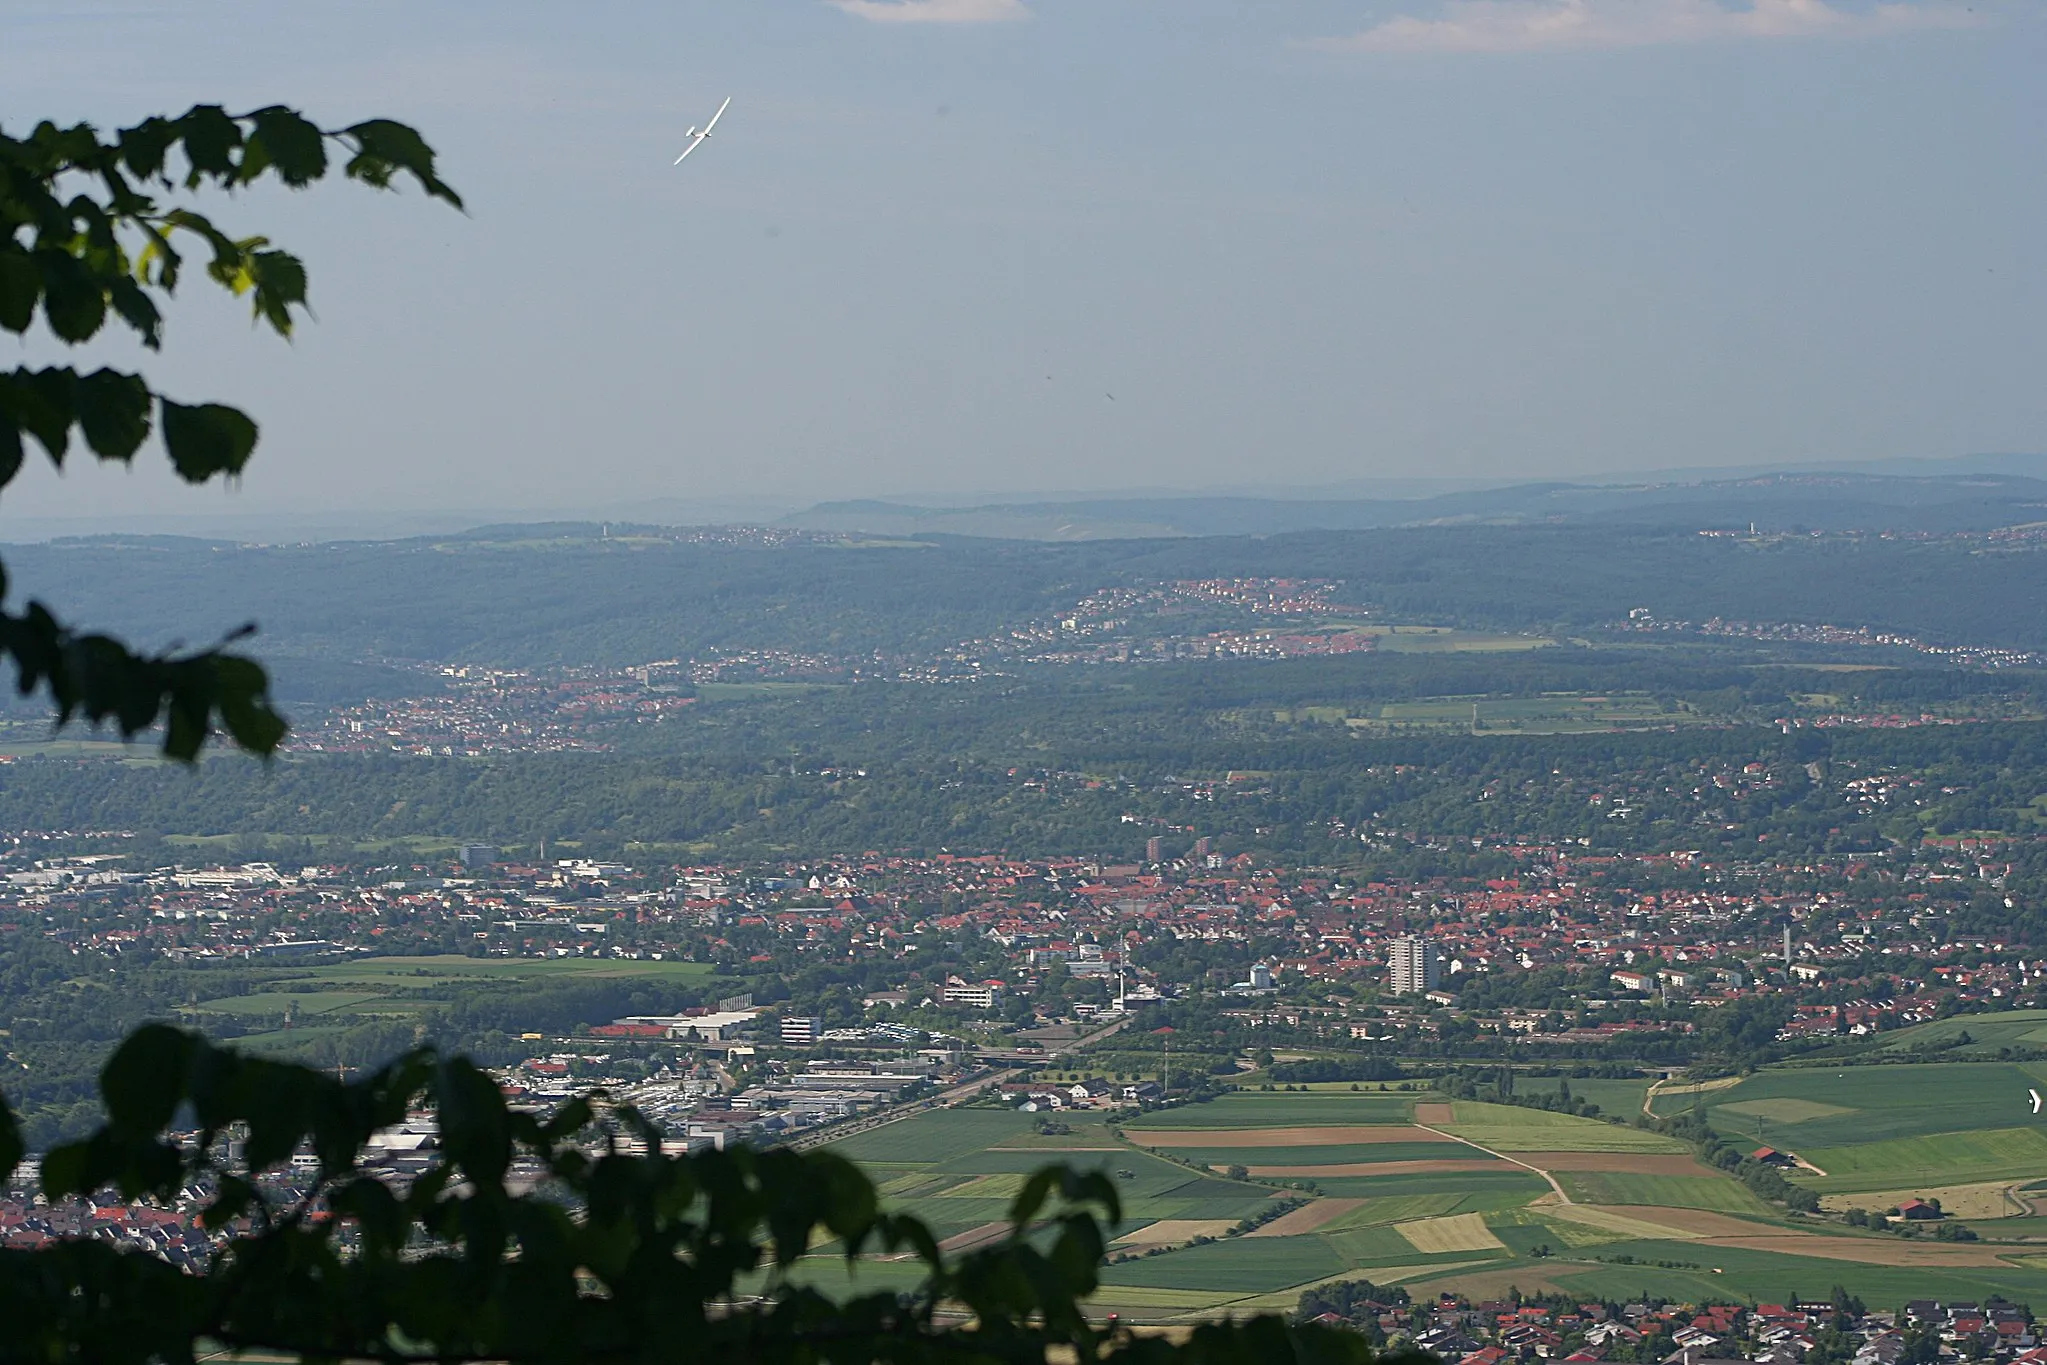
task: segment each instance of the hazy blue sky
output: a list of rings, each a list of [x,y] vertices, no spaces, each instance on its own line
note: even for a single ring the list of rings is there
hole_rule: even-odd
[[[1367,477],[1550,475],[1694,465],[2047,449],[2047,17],[2035,3],[1827,0],[764,0],[682,3],[53,4],[0,2],[0,121],[13,132],[40,115],[110,124],[204,100],[293,103],[330,124],[378,113],[415,121],[439,149],[470,214],[339,184],[223,206],[228,226],[268,232],[309,260],[317,320],[290,347],[250,331],[243,308],[188,286],[156,373],[174,395],[240,401],[264,422],[266,442],[240,491],[178,494],[158,472],[28,478],[5,498],[16,517],[104,506],[172,511],[435,507],[577,510],[673,498],[1312,483]],[[682,131],[732,95],[714,142],[677,170]]]

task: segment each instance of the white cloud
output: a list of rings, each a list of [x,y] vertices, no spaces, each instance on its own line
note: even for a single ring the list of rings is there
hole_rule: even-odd
[[[834,6],[847,13],[872,22],[893,23],[971,24],[1005,22],[1029,18],[1030,12],[1022,0],[829,0]]]
[[[1383,21],[1356,34],[1319,40],[1317,46],[1346,51],[1412,53],[1522,52],[1551,50],[1617,48],[1752,39],[1879,35],[1914,30],[1970,27],[1980,21],[1975,13],[1955,5],[1893,2],[1852,9],[1823,0],[1754,0],[1744,5],[1717,0],[1445,0],[1439,18],[1404,16]]]

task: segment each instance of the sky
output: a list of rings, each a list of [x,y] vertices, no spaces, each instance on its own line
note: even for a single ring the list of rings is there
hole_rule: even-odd
[[[236,488],[182,489],[154,456],[128,469],[31,470],[0,496],[0,533],[71,516],[648,515],[763,509],[848,497],[952,498],[1118,489],[1291,489],[1372,479],[1511,479],[2047,449],[2047,6],[2012,0],[811,0],[314,4],[0,1],[0,128],[18,135],[41,117],[111,126],[199,102],[294,105],[329,127],[377,114],[417,124],[468,210],[338,182],[208,203],[231,231],[265,234],[308,261],[314,317],[289,344],[251,328],[246,307],[191,279],[175,300],[161,357],[114,339],[69,356],[44,337],[15,348],[29,362],[138,363],[174,397],[237,402],[263,424],[262,448]],[[684,132],[731,96],[715,138],[677,168]]]

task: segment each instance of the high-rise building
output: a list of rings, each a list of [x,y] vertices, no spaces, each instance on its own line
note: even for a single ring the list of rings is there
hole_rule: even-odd
[[[814,1017],[785,1016],[780,1020],[779,1035],[780,1040],[784,1045],[807,1046],[816,1044],[822,1031],[822,1021]]]
[[[1194,856],[1205,860],[1212,851],[1213,842],[1210,836],[1202,836],[1196,839],[1194,846]]]
[[[1419,994],[1435,988],[1440,984],[1441,956],[1434,943],[1422,935],[1409,935],[1394,939],[1389,946],[1389,990],[1396,995]]]
[[[1147,839],[1145,856],[1148,863],[1157,863],[1163,861],[1163,839],[1159,836],[1152,836]]]

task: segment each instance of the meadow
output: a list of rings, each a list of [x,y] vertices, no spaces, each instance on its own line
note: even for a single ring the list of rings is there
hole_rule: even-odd
[[[1897,1138],[2016,1127],[2032,1121],[2028,1089],[2043,1086],[2047,1068],[2007,1062],[1954,1062],[1832,1068],[1807,1066],[1764,1069],[1723,1090],[1656,1097],[1655,1113],[1669,1115],[1689,1109],[1702,1110],[1713,1127],[1735,1142],[1802,1152],[1808,1148],[1841,1148]]]
[[[1544,735],[1601,732],[1645,726],[1699,724],[1706,718],[1681,703],[1671,707],[1648,695],[1548,694],[1513,698],[1443,697],[1384,703],[1371,714],[1346,720],[1349,728],[1371,730],[1439,728],[1505,734]],[[1417,639],[1411,645],[1406,636],[1381,639],[1379,648],[1422,650],[1446,648]],[[1487,643],[1462,648],[1514,648],[1514,644]],[[1519,648],[1531,648],[1531,642],[1522,641]]]
[[[290,1014],[301,1020],[316,1018],[339,1028],[366,1018],[417,1013],[463,989],[577,982],[643,982],[649,985],[703,985],[716,973],[713,965],[690,962],[588,958],[474,958],[453,954],[415,957],[371,957],[305,967],[281,966],[265,971],[260,988],[238,995],[210,998],[193,1007],[200,1012],[253,1019]]]

